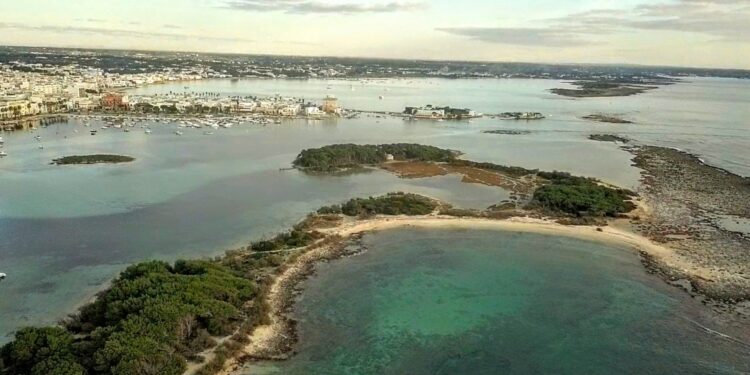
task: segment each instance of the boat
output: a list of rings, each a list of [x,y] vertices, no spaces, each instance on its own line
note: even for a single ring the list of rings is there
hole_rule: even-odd
[[[379,97],[380,100],[383,100],[384,98],[383,94],[382,96],[381,94]]]
[[[6,157],[8,154],[4,151],[0,151],[0,157]]]
[[[94,129],[90,131],[91,136],[92,135],[96,135],[97,134],[97,130]]]
[[[147,129],[143,132],[146,134],[150,134],[153,132],[149,129]]]
[[[40,135],[36,135],[34,138],[38,141],[42,140],[41,139],[41,136]]]
[[[174,133],[179,136],[183,135],[183,132],[182,132],[178,130],[177,129]]]
[[[214,133],[210,131],[206,131],[202,134],[207,135],[213,135]]]
[[[7,276],[7,274],[5,273],[0,273],[0,281],[4,280]]]
[[[4,140],[3,137],[0,137],[0,144],[4,144]]]

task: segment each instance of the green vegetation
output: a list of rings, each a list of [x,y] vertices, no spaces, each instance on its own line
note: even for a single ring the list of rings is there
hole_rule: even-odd
[[[429,214],[433,212],[437,206],[437,203],[431,199],[417,194],[401,193],[390,193],[381,197],[358,198],[352,199],[341,205],[328,206],[320,209],[317,213],[324,214],[343,214],[347,216],[379,215],[408,215],[412,216]]]
[[[329,172],[368,165],[374,165],[382,163],[388,160],[388,155],[392,155],[394,160],[402,160],[445,162],[455,160],[456,152],[435,147],[416,144],[357,145],[353,144],[337,144],[314,149],[303,150],[292,163],[295,167],[311,171]]]
[[[316,237],[313,233],[294,228],[296,229],[280,234],[270,240],[264,240],[256,242],[250,245],[249,249],[258,252],[266,252],[297,248],[309,245]]]
[[[450,162],[451,165],[475,168],[493,171],[500,172],[509,176],[517,178],[538,173],[538,169],[530,170],[525,168],[512,166],[507,166],[483,162],[476,162],[460,159],[455,159]]]
[[[627,190],[608,187],[600,184],[594,179],[572,176],[568,173],[556,172],[539,172],[538,176],[551,182],[535,190],[529,208],[540,208],[546,211],[561,214],[577,216],[603,216],[614,217],[632,211],[636,206],[630,201],[636,194]]]
[[[208,261],[178,261],[172,266],[164,262],[152,261],[128,267],[113,283],[111,288],[101,293],[94,302],[85,306],[66,323],[64,327],[26,328],[16,333],[15,340],[0,349],[0,374],[10,375],[33,374],[53,374],[57,375],[90,374],[134,375],[139,374],[180,374],[185,370],[187,359],[196,358],[196,354],[214,345],[213,336],[231,334],[251,312],[242,308],[244,304],[256,296],[259,287],[253,282],[237,276],[227,267]]]
[[[24,328],[16,333],[15,340],[0,349],[0,373],[7,374],[52,375],[82,375],[87,372],[79,362],[74,352],[74,339],[71,333],[60,327],[45,327],[43,328]]]
[[[593,134],[588,137],[591,141],[592,140],[603,142],[610,142],[629,143],[630,141],[629,139],[622,137],[614,135],[608,134]]]
[[[86,164],[109,163],[120,163],[131,162],[135,160],[133,157],[128,156],[104,154],[95,154],[91,155],[80,155],[68,156],[52,160],[52,164],[62,165],[77,164]]]

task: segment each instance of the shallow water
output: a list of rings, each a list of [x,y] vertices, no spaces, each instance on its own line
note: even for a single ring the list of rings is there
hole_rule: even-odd
[[[242,374],[519,374],[542,373],[569,374],[632,374],[637,373],[730,374],[750,371],[750,348],[707,333],[698,323],[720,330],[727,328],[703,321],[700,304],[646,273],[632,251],[574,239],[498,231],[402,229],[369,234],[364,239],[366,253],[320,265],[317,274],[305,283],[305,291],[296,307],[300,338],[296,355],[286,362],[262,363],[246,367]]]
[[[614,144],[587,140],[589,133],[623,132],[643,141],[678,147],[699,153],[707,161],[750,176],[750,143],[747,129],[750,83],[733,80],[702,80],[667,87],[631,98],[571,100],[551,95],[544,90],[563,83],[540,80],[387,80],[364,84],[348,81],[331,81],[332,90],[327,90],[328,81],[247,80],[235,83],[215,80],[188,83],[192,90],[221,91],[226,94],[293,95],[314,99],[334,92],[346,107],[400,111],[404,105],[439,104],[466,106],[487,113],[507,111],[541,111],[551,117],[541,122],[521,122],[484,119],[472,122],[415,122],[364,116],[357,120],[317,121],[287,121],[277,126],[237,125],[206,137],[201,129],[184,129],[184,136],[175,136],[176,124],[148,123],[154,131],[150,136],[137,127],[128,133],[113,129],[100,130],[95,137],[77,120],[32,132],[3,133],[7,157],[0,160],[0,270],[10,276],[0,283],[0,343],[20,325],[53,323],[90,296],[127,264],[148,259],[215,256],[227,249],[282,231],[316,208],[355,197],[401,190],[431,195],[463,207],[484,208],[508,197],[502,189],[460,183],[456,176],[404,181],[382,171],[341,177],[310,176],[294,171],[284,171],[301,149],[343,142],[362,143],[416,142],[465,151],[467,159],[548,170],[560,170],[599,178],[626,187],[637,187],[639,170],[631,166],[631,155]],[[49,161],[64,155],[104,152],[134,155],[136,162],[120,165],[54,166]],[[620,113],[639,122],[635,125],[615,125],[586,122],[578,118],[597,110]],[[512,136],[480,133],[492,129],[532,130],[532,134]],[[185,83],[144,87],[138,92],[178,91]],[[92,120],[94,129],[103,125]]]

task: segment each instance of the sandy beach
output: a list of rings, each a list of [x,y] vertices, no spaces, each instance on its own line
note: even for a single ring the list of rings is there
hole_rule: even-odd
[[[340,236],[343,240],[362,233],[408,227],[437,229],[495,230],[502,231],[535,233],[554,236],[563,236],[604,243],[630,249],[638,253],[643,253],[656,260],[694,276],[708,279],[721,277],[704,268],[685,262],[670,248],[656,243],[638,234],[611,225],[604,227],[564,225],[548,220],[525,217],[516,217],[502,220],[483,218],[459,218],[448,216],[429,215],[425,216],[380,216],[363,220],[352,220],[334,228],[319,230],[329,236]],[[230,360],[221,374],[228,375],[234,373],[246,360],[282,360],[286,358],[295,340],[294,321],[288,317],[298,285],[306,277],[313,272],[314,264],[322,260],[334,259],[342,254],[335,246],[328,245],[311,249],[303,254],[285,268],[273,282],[268,295],[270,307],[270,324],[257,327],[250,337],[250,341],[239,358]]]

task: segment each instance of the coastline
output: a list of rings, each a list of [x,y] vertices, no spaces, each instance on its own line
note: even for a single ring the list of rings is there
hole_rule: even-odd
[[[530,233],[568,237],[607,244],[629,249],[649,259],[654,259],[680,269],[691,274],[695,277],[720,277],[709,270],[686,263],[675,256],[675,252],[667,246],[656,243],[639,234],[613,225],[604,227],[588,226],[573,226],[561,224],[545,219],[539,219],[526,216],[503,219],[481,218],[459,218],[451,216],[427,215],[423,216],[378,216],[368,219],[350,221],[334,228],[319,230],[329,238],[336,238],[336,242],[313,247],[285,266],[274,279],[266,297],[270,308],[269,313],[270,323],[256,327],[249,336],[249,341],[238,355],[228,360],[219,375],[232,375],[246,362],[266,360],[276,361],[287,359],[293,352],[293,347],[297,340],[296,326],[297,322],[290,316],[303,281],[315,273],[315,266],[320,262],[329,261],[352,254],[344,248],[343,244],[360,237],[366,233],[407,227],[413,228],[483,230]],[[649,263],[644,262],[647,268]]]

